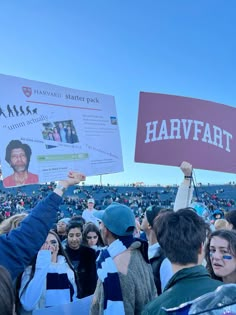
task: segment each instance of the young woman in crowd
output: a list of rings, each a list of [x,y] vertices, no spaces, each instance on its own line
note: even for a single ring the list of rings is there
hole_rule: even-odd
[[[82,244],[89,247],[94,249],[95,250],[99,253],[100,249],[105,246],[104,245],[99,229],[94,223],[90,222],[89,222],[85,224],[82,237]]]
[[[83,229],[83,224],[75,221],[72,221],[67,228],[67,243],[65,249],[66,252],[77,273],[80,290],[79,298],[85,297],[93,294],[95,290],[97,281],[96,264],[96,252],[92,249],[88,247],[81,244]]]
[[[12,229],[9,233],[0,235],[0,265],[4,266],[10,273],[13,281],[20,275],[31,262],[33,258],[38,252],[42,245],[44,243],[50,229],[56,221],[57,215],[59,210],[59,206],[62,202],[62,197],[64,192],[67,188],[85,180],[85,176],[80,173],[70,171],[66,179],[63,180],[59,180],[53,192],[39,202],[37,204],[30,212],[16,229]]]
[[[73,267],[64,251],[58,236],[54,231],[50,230],[50,231],[45,242],[38,253],[38,254],[31,266],[27,267],[21,278],[21,283],[19,291],[19,299],[21,306],[20,314],[30,314],[34,310],[68,303],[77,299],[77,291],[76,276]]]
[[[236,283],[236,231],[224,230],[217,230],[212,232],[208,240],[206,247],[206,252],[205,257],[207,264],[207,268],[213,279],[218,279],[225,283]]]

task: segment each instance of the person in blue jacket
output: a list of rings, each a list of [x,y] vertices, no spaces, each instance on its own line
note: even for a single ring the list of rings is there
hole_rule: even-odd
[[[25,269],[30,263],[32,259],[38,252],[45,241],[49,231],[51,229],[57,218],[57,211],[59,210],[59,206],[62,200],[62,195],[67,188],[85,180],[85,175],[75,172],[69,172],[67,179],[58,181],[57,185],[53,192],[35,206],[30,213],[21,223],[20,227],[14,229],[7,234],[0,235],[0,265],[4,266],[10,273],[13,280],[15,280],[18,275],[25,270]]]

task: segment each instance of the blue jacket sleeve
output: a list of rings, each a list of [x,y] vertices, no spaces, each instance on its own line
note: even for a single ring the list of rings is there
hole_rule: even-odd
[[[55,193],[52,193],[41,201],[33,208],[31,212],[21,223],[20,227],[13,230],[8,234],[0,236],[0,265],[3,265],[11,274],[13,280],[30,264],[32,259],[38,252],[44,242],[45,242],[48,232],[56,221],[57,214],[62,198]]]

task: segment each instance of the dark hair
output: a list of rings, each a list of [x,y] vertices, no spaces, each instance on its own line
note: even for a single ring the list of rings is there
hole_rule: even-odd
[[[28,167],[30,162],[30,158],[32,153],[30,146],[28,144],[24,144],[19,140],[11,140],[7,146],[6,149],[5,159],[11,166],[11,153],[13,149],[17,149],[20,148],[25,152],[27,159],[27,169]]]
[[[89,232],[95,232],[97,234],[98,238],[98,240],[97,245],[100,246],[104,246],[104,242],[103,242],[99,228],[93,223],[91,222],[87,222],[89,223],[85,224],[83,233],[82,238],[82,244],[88,246],[88,243],[87,236]]]
[[[236,230],[236,210],[232,210],[228,212],[225,214],[225,218],[231,225],[232,223],[233,229],[234,230]]]
[[[81,222],[74,221],[72,220],[67,226],[66,230],[67,234],[68,236],[68,234],[71,229],[78,228],[82,231],[80,232],[83,232],[83,223]]]
[[[211,263],[210,256],[210,243],[213,237],[217,236],[218,237],[226,240],[229,244],[229,250],[232,255],[236,258],[236,231],[220,229],[221,230],[217,230],[211,233],[208,239],[207,243],[205,247],[205,251],[206,267],[212,278],[217,279],[222,281],[222,279],[221,278],[216,276],[214,273]]]
[[[8,271],[2,266],[0,266],[0,305],[1,315],[12,315],[15,301],[14,295],[14,291],[13,287],[12,280]]]
[[[73,216],[70,220],[70,223],[75,222],[82,223],[84,225],[86,222],[84,218],[83,219],[82,215],[77,215]]]
[[[164,251],[166,255],[172,263],[176,263],[181,265],[194,264],[198,264],[198,254],[199,250],[204,242],[206,238],[207,229],[207,225],[203,219],[194,212],[192,208],[186,208],[176,211],[178,212],[167,211],[158,216],[154,224],[154,230],[158,241],[161,247]]]

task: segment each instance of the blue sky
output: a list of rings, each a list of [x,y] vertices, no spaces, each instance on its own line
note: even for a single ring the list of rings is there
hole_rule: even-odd
[[[154,0],[150,1],[136,0],[83,0],[59,0],[55,1],[41,0],[0,0],[0,73],[11,75],[73,88],[107,94],[115,96],[123,153],[124,173],[103,176],[103,184],[122,184],[142,181],[147,184],[175,184],[180,182],[182,178],[180,170],[175,167],[134,163],[134,158],[139,96],[139,91],[172,94],[209,100],[229,105],[236,106],[236,21],[235,17],[236,5],[235,0]],[[195,170],[196,180],[203,183],[224,183],[235,180],[235,175],[209,171]],[[99,177],[90,177],[86,183],[99,183]]]

